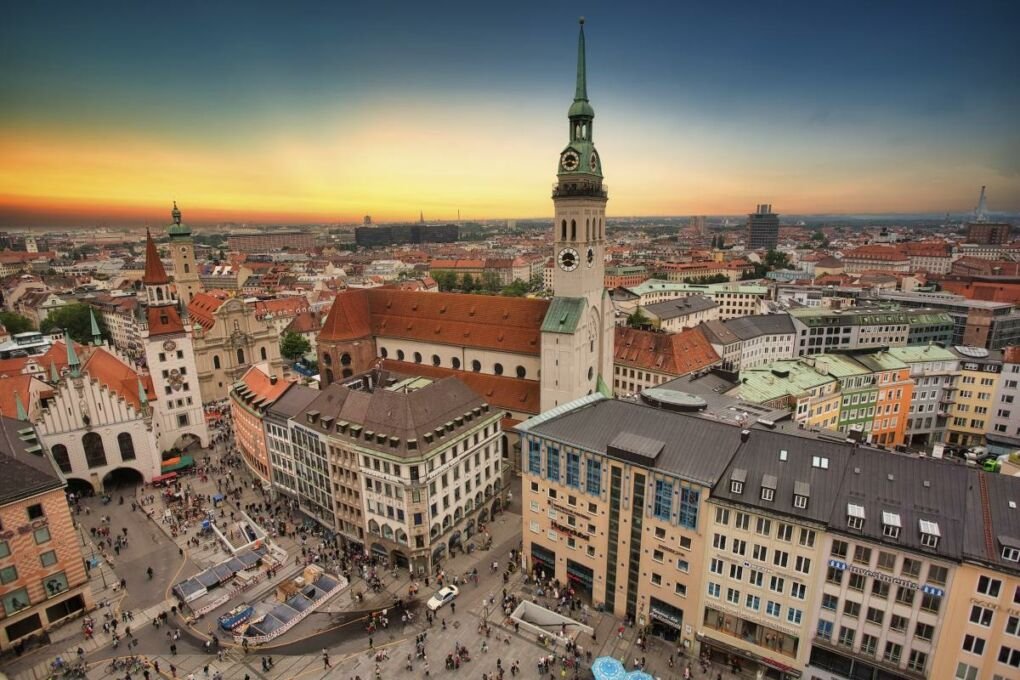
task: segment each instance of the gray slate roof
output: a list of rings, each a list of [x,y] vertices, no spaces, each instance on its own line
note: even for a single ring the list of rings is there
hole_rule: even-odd
[[[740,428],[620,400],[603,400],[582,407],[574,411],[549,420],[529,429],[529,433],[606,455],[611,444],[624,441],[632,444],[644,440],[645,445],[649,440],[663,443],[662,451],[655,459],[655,468],[710,487],[719,479],[740,442]],[[619,439],[624,434],[633,436]]]
[[[306,386],[294,383],[265,411],[267,416],[274,417],[278,420],[285,420],[295,416],[303,410],[315,399],[319,396],[320,391]]]
[[[50,490],[64,488],[64,482],[49,456],[41,448],[31,424],[11,418],[0,416],[0,506]],[[36,452],[29,451],[37,448]]]
[[[949,559],[961,560],[963,548],[964,511],[967,481],[966,468],[954,463],[859,447],[853,454],[830,517],[830,530],[920,552],[925,552]],[[920,520],[937,522],[941,536],[936,549],[925,548],[921,543]],[[883,534],[883,511],[899,514],[902,528],[898,539],[886,538]],[[862,531],[848,528],[848,503],[865,508],[865,519]]]
[[[833,506],[853,451],[852,445],[792,436],[788,434],[755,429],[751,431],[747,441],[737,451],[712,494],[716,498],[752,505],[759,508],[826,524],[832,514]],[[742,494],[732,493],[730,479],[745,476]],[[794,493],[808,495],[808,506],[804,509],[794,507]],[[774,499],[770,501],[761,500],[762,484],[774,487]],[[812,465],[815,457],[825,460],[826,467]],[[785,450],[785,461],[780,457]]]
[[[1020,547],[1020,483],[1016,478],[969,469],[966,509],[966,538],[964,546],[965,557],[1003,569],[1007,569],[1020,574],[1020,564],[1002,558],[1002,546]],[[986,536],[983,518],[986,508],[991,519],[989,530]]]
[[[692,295],[690,296],[647,305],[643,307],[646,312],[660,319],[666,320],[680,317],[718,307],[718,303],[712,299],[701,295]]]
[[[795,334],[795,328],[791,317],[787,314],[769,314],[767,315],[755,315],[735,318],[723,322],[728,330],[741,340],[752,339],[763,335],[786,334]]]

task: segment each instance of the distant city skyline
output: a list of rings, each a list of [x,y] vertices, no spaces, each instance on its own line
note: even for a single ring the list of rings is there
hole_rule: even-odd
[[[1020,62],[1020,46],[1011,34],[1020,17],[1015,4],[989,1],[954,7],[916,2],[838,6],[805,2],[727,7],[665,3],[626,7],[606,2],[574,7],[522,2],[495,12],[472,2],[374,7],[299,3],[182,4],[174,11],[133,3],[17,5],[1,28],[0,227],[167,223],[170,201],[178,199],[189,223],[357,223],[368,213],[377,222],[455,219],[537,218],[553,214],[550,196],[573,88],[577,12],[587,14],[589,96],[596,112],[594,131],[610,192],[609,217],[668,215],[745,215],[764,202],[781,214],[968,213],[987,184],[990,212],[1020,212],[1020,91],[1011,66]]]

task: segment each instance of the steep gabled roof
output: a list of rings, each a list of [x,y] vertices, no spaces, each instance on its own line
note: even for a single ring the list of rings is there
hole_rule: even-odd
[[[616,330],[614,353],[615,363],[676,376],[682,375],[708,367],[718,362],[720,358],[704,335],[696,328],[684,330],[680,333],[672,334],[634,329],[617,325]]]
[[[147,285],[159,285],[168,284],[170,280],[160,259],[158,251],[149,231],[147,229],[146,238],[145,269],[142,281]]]
[[[141,411],[141,404],[138,392],[138,380],[141,378],[148,400],[153,402],[156,397],[150,375],[142,376],[124,361],[104,348],[96,348],[85,363],[82,372],[92,379],[96,380],[123,399],[137,411]]]
[[[425,342],[482,348],[524,354],[539,355],[541,328],[550,302],[546,300],[479,295],[398,290],[392,288],[348,289],[337,295],[320,335],[320,340],[328,341],[356,339],[371,336],[411,339]]]
[[[184,326],[176,307],[171,305],[165,305],[163,306],[147,308],[147,320],[150,337],[182,333],[184,332]]]
[[[215,311],[224,303],[224,299],[213,295],[207,292],[199,292],[194,295],[188,306],[188,314],[192,318],[201,326],[206,330],[211,329],[215,322]]]

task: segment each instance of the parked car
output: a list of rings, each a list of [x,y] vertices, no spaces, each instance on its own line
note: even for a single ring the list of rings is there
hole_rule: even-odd
[[[458,588],[454,586],[446,586],[438,591],[428,600],[427,605],[428,609],[432,611],[436,611],[447,604],[451,602],[458,596],[459,592]]]

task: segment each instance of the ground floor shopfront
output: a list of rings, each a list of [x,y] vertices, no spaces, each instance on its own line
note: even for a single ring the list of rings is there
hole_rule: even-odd
[[[55,597],[45,603],[41,603],[33,607],[17,611],[0,622],[0,650],[9,649],[20,640],[45,632],[57,624],[76,615],[81,615],[93,607],[91,591],[87,583],[67,593],[62,597]],[[3,605],[10,611],[11,598],[5,596]]]
[[[728,667],[735,673],[742,673],[752,677],[768,678],[772,680],[792,680],[802,677],[802,672],[795,667],[799,644],[798,638],[773,628],[706,606],[702,632],[697,635],[700,655]],[[761,650],[753,651],[744,647],[741,643]]]

